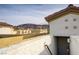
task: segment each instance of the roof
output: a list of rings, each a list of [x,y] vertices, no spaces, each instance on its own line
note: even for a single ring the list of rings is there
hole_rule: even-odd
[[[50,22],[51,21],[55,20],[55,19],[60,17],[69,13],[74,13],[79,14],[79,7],[74,6],[73,4],[69,4],[68,7],[67,7],[64,9],[52,14],[47,16],[46,18],[45,16],[46,21]]]
[[[0,27],[13,27],[13,25],[11,25],[5,22],[0,22]]]

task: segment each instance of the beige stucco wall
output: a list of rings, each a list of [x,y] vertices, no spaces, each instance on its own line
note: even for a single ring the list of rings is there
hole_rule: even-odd
[[[20,29],[15,31],[17,31],[17,34],[31,34],[31,32],[32,34],[31,29]]]
[[[48,29],[40,29],[40,33],[48,33]]]
[[[1,27],[0,30],[0,34],[16,34],[16,30],[15,32],[14,29],[10,27]]]

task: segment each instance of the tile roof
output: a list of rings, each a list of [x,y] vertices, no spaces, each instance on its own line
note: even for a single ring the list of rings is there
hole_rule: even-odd
[[[60,17],[69,13],[74,13],[79,14],[79,7],[74,6],[73,4],[69,4],[68,7],[67,7],[64,9],[59,11],[47,16],[46,18],[45,16],[46,21],[49,22],[55,20],[55,19]]]
[[[13,25],[11,25],[5,22],[0,22],[0,27],[13,27]]]

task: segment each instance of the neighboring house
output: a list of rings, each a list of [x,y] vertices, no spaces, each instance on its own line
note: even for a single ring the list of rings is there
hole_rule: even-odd
[[[40,33],[48,33],[48,29],[40,29]]]
[[[75,39],[70,38],[73,36],[79,36],[79,7],[73,6],[75,5],[69,4],[71,5],[67,5],[69,6],[64,9],[57,12],[46,17],[45,18],[46,20],[49,24],[50,28],[50,32],[51,38],[53,41],[52,40],[53,46],[52,44],[53,48],[54,53],[53,51],[52,53],[61,55],[66,54],[64,55],[73,54],[79,54],[79,45],[78,47],[79,43],[79,39],[78,41],[79,37],[78,37]]]
[[[17,30],[17,34],[31,34],[31,29],[27,28],[29,29],[19,29]]]
[[[40,25],[40,29],[39,27],[40,33],[49,33],[49,26],[47,25]]]
[[[17,33],[20,34],[37,34],[48,33],[49,26],[47,25],[42,25],[30,24],[20,24],[22,25],[18,25],[17,28],[18,28]]]
[[[16,31],[14,30],[14,26],[13,26],[9,24],[4,22],[0,22],[0,35],[5,34],[16,34]]]

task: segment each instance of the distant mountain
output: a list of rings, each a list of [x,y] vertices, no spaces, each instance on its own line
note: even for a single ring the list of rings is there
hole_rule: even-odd
[[[26,28],[24,29],[29,28],[37,29],[42,28],[47,28],[48,30],[49,26],[47,25],[43,25],[31,24],[23,24],[16,26],[19,28]]]

